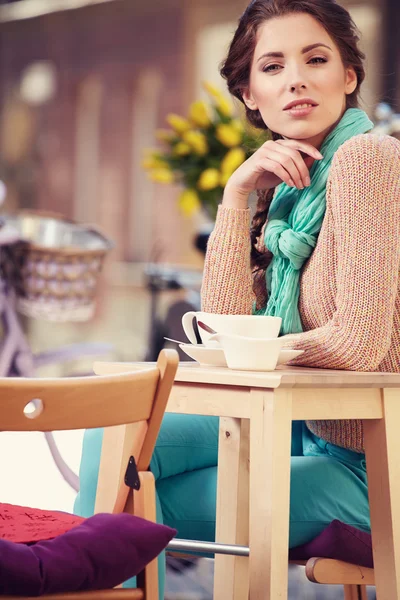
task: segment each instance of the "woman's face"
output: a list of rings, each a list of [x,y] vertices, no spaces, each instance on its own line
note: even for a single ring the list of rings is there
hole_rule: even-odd
[[[306,141],[319,148],[326,136],[341,118],[346,110],[346,96],[354,91],[357,85],[357,79],[354,69],[344,67],[338,48],[321,24],[308,14],[301,13],[273,19],[264,23],[258,31],[257,41],[251,68],[249,89],[242,94],[248,108],[253,110],[258,109],[267,127],[286,138]],[[305,109],[284,109],[288,104],[294,101],[304,104],[303,99],[310,100],[314,107]]]

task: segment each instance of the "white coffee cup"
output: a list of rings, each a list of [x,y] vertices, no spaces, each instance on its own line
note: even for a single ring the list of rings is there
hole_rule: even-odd
[[[220,342],[224,351],[227,364],[229,368],[238,370],[265,371],[272,371],[276,368],[278,361],[280,352],[284,342],[284,338],[279,338],[263,339],[251,337],[247,337],[228,334],[217,334],[212,336],[213,340]]]
[[[197,344],[197,339],[193,327],[193,320],[201,321],[210,327],[218,333],[238,335],[255,338],[277,338],[280,331],[282,318],[278,317],[254,315],[225,315],[202,312],[197,312],[191,311],[184,314],[182,318],[182,325],[185,333],[192,344]],[[200,336],[203,344],[207,346],[215,345],[215,342],[209,341],[211,334],[199,328]]]

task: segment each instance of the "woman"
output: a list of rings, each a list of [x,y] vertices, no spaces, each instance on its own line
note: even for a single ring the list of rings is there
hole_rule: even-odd
[[[306,351],[292,364],[326,368],[368,371],[400,371],[400,297],[398,291],[400,256],[400,144],[392,138],[368,134],[373,126],[364,112],[357,108],[359,91],[364,78],[363,55],[359,49],[356,30],[348,12],[333,0],[254,0],[243,14],[221,71],[232,94],[245,104],[247,116],[253,125],[270,130],[273,138],[254,153],[232,176],[227,185],[207,252],[202,293],[202,311],[222,313],[280,315],[283,319],[282,333],[287,336],[286,345]],[[290,547],[301,545],[319,534],[334,518],[365,530],[370,529],[362,426],[360,422],[298,422],[293,427],[290,524]],[[159,508],[166,523],[179,529],[179,537],[209,540],[214,539],[218,428],[218,419],[169,414],[165,417],[151,466],[156,476]],[[92,513],[102,433],[96,431],[85,434],[81,473],[81,491],[77,506],[79,513]],[[255,189],[260,197],[249,235],[248,196]]]

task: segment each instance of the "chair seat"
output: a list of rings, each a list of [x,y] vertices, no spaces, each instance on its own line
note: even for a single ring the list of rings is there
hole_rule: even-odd
[[[80,592],[61,594],[53,594],[40,596],[41,599],[46,600],[115,600],[121,597],[121,600],[144,600],[144,591],[141,589],[110,589],[108,590],[99,590],[84,592]],[[1,596],[1,600],[16,600],[17,596]],[[23,600],[37,600],[37,597],[27,597]]]
[[[375,586],[374,571],[373,569],[337,560],[324,558],[310,558],[306,564],[306,575],[309,580],[315,583],[325,584],[352,585],[366,586],[369,585]]]

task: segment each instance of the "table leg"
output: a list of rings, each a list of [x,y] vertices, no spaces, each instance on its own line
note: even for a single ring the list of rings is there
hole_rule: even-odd
[[[249,546],[249,468],[250,450],[249,446],[250,442],[250,419],[241,419],[241,438],[239,468],[237,515],[236,526],[236,544],[245,546]],[[247,600],[249,593],[249,559],[246,557],[234,557],[234,600]]]
[[[288,560],[290,471],[292,400],[291,390],[268,390],[252,389],[250,398],[251,408],[250,431],[250,519],[249,600],[286,600],[288,583]]]
[[[248,470],[248,434],[248,420],[242,420],[234,418],[220,417],[217,500],[216,541],[229,544],[243,543],[247,545],[247,539],[243,542],[243,534],[246,538],[248,528],[248,488],[246,474]],[[243,586],[243,581],[236,580],[236,563],[241,560],[247,562],[246,558],[242,559],[227,555],[215,555],[214,584],[214,600],[245,600],[247,596],[247,584],[246,588],[246,595],[240,596],[238,590],[239,586]],[[247,489],[243,494],[243,484]]]
[[[382,389],[383,419],[364,421],[364,432],[368,479],[375,577],[377,596],[380,600],[400,600],[400,445],[399,428],[400,418],[400,389]]]

